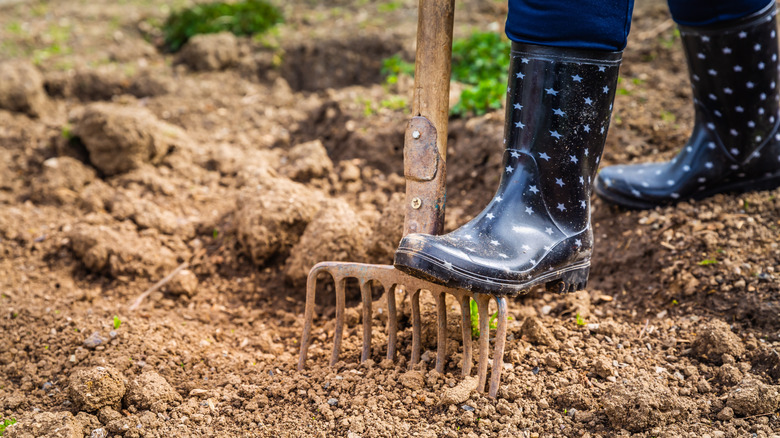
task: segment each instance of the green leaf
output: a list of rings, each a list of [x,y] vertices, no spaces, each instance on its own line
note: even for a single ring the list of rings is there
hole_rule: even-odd
[[[177,51],[192,37],[199,34],[217,33],[227,31],[239,36],[249,36],[263,33],[284,20],[280,10],[265,0],[244,0],[234,3],[219,2],[200,4],[172,13],[163,24],[162,28],[166,47],[172,51]]]
[[[113,325],[114,329],[119,329],[122,323],[120,319],[116,314],[113,318]]]

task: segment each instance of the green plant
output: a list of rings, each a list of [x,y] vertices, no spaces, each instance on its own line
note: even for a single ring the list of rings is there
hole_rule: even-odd
[[[176,51],[194,35],[227,31],[239,36],[247,36],[262,33],[279,23],[283,21],[282,13],[274,6],[264,0],[245,0],[233,3],[217,2],[196,5],[170,14],[162,27],[165,44],[171,51]]]
[[[672,113],[668,111],[663,110],[662,112],[661,110],[660,116],[662,121],[668,123],[674,123],[676,120],[676,116]]]
[[[452,114],[461,116],[471,113],[480,115],[490,110],[500,109],[507,90],[505,76],[509,66],[510,41],[497,32],[475,32],[467,38],[455,40],[453,44],[452,57],[452,78],[456,81],[472,86],[462,91],[460,100],[452,109]]]
[[[453,42],[452,53],[452,80],[468,85],[462,90],[459,102],[452,108],[451,114],[458,116],[464,116],[468,114],[482,115],[489,110],[496,110],[501,108],[504,97],[507,92],[506,75],[509,65],[510,42],[497,32],[475,32],[467,38],[458,39]],[[396,84],[400,75],[414,76],[414,64],[405,61],[397,54],[383,61],[382,73],[385,77],[388,84]]]
[[[470,313],[472,333],[472,337],[478,337],[480,332],[479,331],[479,324],[478,307],[476,302],[474,299],[470,299]]]
[[[394,84],[398,82],[398,76],[403,75],[414,76],[415,67],[414,63],[404,61],[399,54],[396,54],[383,60],[383,64],[381,70],[381,74],[385,76],[387,84]]]
[[[708,259],[705,259],[697,263],[701,266],[713,265],[718,263],[718,261],[714,259]]]
[[[114,329],[119,329],[122,323],[120,319],[116,314],[113,318],[113,325]]]
[[[474,299],[470,299],[470,314],[472,334],[473,337],[480,337],[478,307],[476,302]],[[498,312],[494,312],[490,317],[488,321],[488,326],[491,331],[497,329],[497,322]],[[507,319],[511,320],[515,319],[511,316],[508,316]]]
[[[576,316],[576,324],[581,327],[586,325],[585,321],[580,314],[581,313],[577,313]]]
[[[4,433],[6,428],[11,425],[15,424],[17,422],[16,419],[12,418],[8,418],[1,421],[0,422],[0,435],[1,437]]]
[[[387,3],[381,4],[377,7],[378,12],[383,13],[393,12],[394,11],[398,9],[403,5],[401,1],[395,1],[395,0]]]

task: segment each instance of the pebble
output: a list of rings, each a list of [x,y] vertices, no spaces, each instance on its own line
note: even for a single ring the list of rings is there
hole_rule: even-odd
[[[326,402],[331,406],[337,406],[339,401],[337,398],[331,398]]]
[[[42,390],[44,391],[48,391],[52,389],[54,385],[53,384],[52,382],[48,381],[42,385]]]
[[[474,412],[475,410],[475,408],[469,405],[464,404],[464,405],[461,406],[462,409],[468,412]]]
[[[109,335],[112,339],[117,337],[118,335],[117,331],[113,330],[109,332]]]
[[[85,347],[94,349],[95,348],[102,344],[104,341],[98,332],[93,332],[90,336],[85,339],[83,343]]]

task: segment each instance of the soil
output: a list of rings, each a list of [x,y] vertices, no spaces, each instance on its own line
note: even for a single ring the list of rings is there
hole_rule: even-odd
[[[495,401],[475,391],[474,379],[460,377],[461,340],[456,302],[448,303],[451,353],[443,375],[433,369],[436,344],[434,299],[423,293],[423,363],[408,371],[411,337],[409,301],[399,294],[399,360],[386,362],[385,313],[375,312],[371,360],[361,365],[360,292],[351,284],[341,361],[328,368],[335,314],[332,283],[322,282],[307,370],[296,372],[308,268],[324,259],[390,263],[403,223],[402,143],[407,113],[391,103],[411,96],[411,82],[383,85],[380,59],[399,52],[412,59],[416,23],[415,0],[381,3],[347,0],[281,2],[287,20],[275,34],[255,39],[219,35],[196,40],[179,55],[162,51],[157,23],[182,2],[98,2],[0,2],[0,334],[0,417],[19,420],[4,433],[8,437],[179,437],[209,436],[480,437],[499,436],[780,437],[780,241],[780,190],[730,195],[648,211],[626,211],[593,199],[596,252],[588,290],[561,296],[538,291],[512,301],[502,386]],[[663,2],[638,2],[603,164],[669,159],[683,145],[694,122],[684,58]],[[497,187],[503,112],[450,121],[447,229],[455,228],[479,212]],[[501,2],[457,1],[456,37],[480,28],[501,31],[506,6]],[[182,265],[179,274],[131,311],[130,306],[143,292]]]

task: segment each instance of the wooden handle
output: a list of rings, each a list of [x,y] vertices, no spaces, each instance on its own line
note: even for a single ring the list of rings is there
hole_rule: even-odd
[[[451,69],[452,41],[454,13],[454,0],[420,0],[419,5],[415,73],[414,96],[412,108],[413,115],[426,117],[434,126],[438,134],[437,147],[442,158],[446,160],[449,107],[449,93]]]
[[[453,22],[454,14],[454,0],[419,0],[419,6],[414,93],[412,108],[413,116],[407,126],[404,147],[404,171],[406,179],[406,211],[404,225],[404,234],[414,233],[441,234],[443,230],[446,195],[446,155],[447,147]]]

